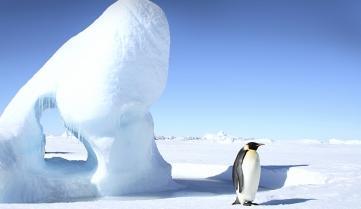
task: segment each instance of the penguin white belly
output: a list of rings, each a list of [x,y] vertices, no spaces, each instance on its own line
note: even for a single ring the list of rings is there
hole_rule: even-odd
[[[243,189],[241,193],[237,193],[238,198],[242,205],[245,201],[253,201],[255,198],[256,193],[258,189],[260,177],[261,170],[259,157],[256,151],[252,150],[249,150],[246,154],[243,160],[242,166],[243,176]]]

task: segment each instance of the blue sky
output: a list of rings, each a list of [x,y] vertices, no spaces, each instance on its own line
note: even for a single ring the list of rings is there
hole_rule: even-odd
[[[170,25],[172,42],[168,84],[163,96],[152,108],[157,134],[168,135],[196,135],[223,130],[234,135],[249,137],[265,137],[277,139],[327,138],[361,139],[361,24],[360,3],[355,0],[229,0],[155,0],[166,12]],[[0,5],[0,113],[21,86],[27,81],[66,40],[82,30],[99,16],[104,9],[114,1],[110,0],[1,0]],[[51,116],[45,116],[44,120],[50,131],[58,132],[61,123]]]

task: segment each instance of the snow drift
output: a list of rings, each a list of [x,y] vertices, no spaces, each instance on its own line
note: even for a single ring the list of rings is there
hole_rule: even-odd
[[[161,95],[166,83],[168,66],[170,38],[167,20],[160,8],[147,0],[119,0],[107,9],[95,22],[82,32],[66,42],[17,94],[6,108],[0,119],[0,202],[22,202],[67,201],[71,199],[101,195],[116,195],[147,191],[162,190],[171,183],[170,165],[164,161],[157,148],[154,140],[152,115],[148,112],[149,107]],[[88,156],[87,161],[68,161],[58,158],[44,160],[45,138],[40,121],[43,112],[49,108],[57,108],[63,120],[67,130],[84,143]]]
[[[261,169],[260,188],[267,189],[277,189],[285,187],[303,185],[311,185],[326,184],[327,178],[320,173],[307,168],[307,165],[285,165],[275,166],[263,165]],[[203,164],[178,163],[173,165],[174,177],[179,178],[191,178],[196,179],[207,178],[216,180],[227,181],[232,181],[232,166],[221,165]],[[192,175],[189,174],[189,171],[193,171]]]

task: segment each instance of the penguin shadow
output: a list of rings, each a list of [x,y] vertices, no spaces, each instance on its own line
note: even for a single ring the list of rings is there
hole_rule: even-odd
[[[314,199],[297,198],[292,198],[288,199],[280,199],[270,200],[266,202],[262,203],[261,203],[258,205],[270,206],[285,205],[289,205],[301,203],[306,202],[312,200],[316,200]]]
[[[300,164],[298,165],[271,165],[261,166],[261,175],[260,180],[259,191],[263,191],[279,189],[283,187],[287,179],[288,172],[290,168],[297,167],[304,167],[309,165],[304,164]],[[215,176],[209,177],[208,179],[226,182],[229,184],[233,192],[232,177],[232,172],[233,166],[229,166],[227,170]]]

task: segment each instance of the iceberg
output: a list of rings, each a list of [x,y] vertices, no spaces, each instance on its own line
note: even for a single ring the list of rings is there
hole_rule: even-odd
[[[154,141],[154,127],[149,108],[161,95],[166,85],[169,57],[170,39],[168,22],[162,10],[156,5],[148,0],[119,0],[112,5],[90,26],[66,42],[18,92],[6,108],[0,118],[0,202],[43,202],[66,201],[97,196],[114,195],[165,190],[172,184],[171,167],[161,156]],[[72,133],[77,139],[83,142],[88,154],[87,161],[70,161],[60,158],[44,159],[45,136],[40,121],[43,112],[50,108],[57,108],[68,132]]]

